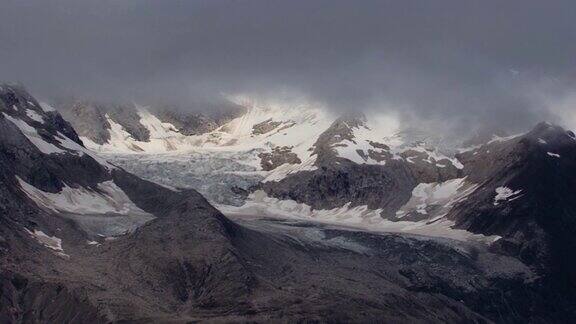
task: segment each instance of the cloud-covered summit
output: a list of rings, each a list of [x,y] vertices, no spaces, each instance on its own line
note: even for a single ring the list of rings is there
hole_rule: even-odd
[[[307,97],[338,110],[396,109],[406,118],[448,121],[456,128],[467,128],[470,123],[514,129],[524,128],[542,119],[568,123],[576,74],[576,2],[567,0],[457,1],[374,1],[318,0],[302,1],[252,0],[140,1],[4,0],[0,12],[0,65],[2,79],[21,82],[44,95],[75,95],[99,98],[116,98],[183,103],[223,93],[251,93],[265,95],[288,92]]]

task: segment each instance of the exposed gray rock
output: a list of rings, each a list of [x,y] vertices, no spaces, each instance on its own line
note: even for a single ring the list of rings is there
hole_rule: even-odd
[[[261,160],[261,166],[263,170],[268,171],[272,170],[284,164],[299,164],[303,162],[298,158],[298,155],[292,152],[292,147],[282,146],[284,147],[275,147],[269,152],[264,152],[259,154],[258,156]]]
[[[157,117],[164,122],[174,125],[182,134],[190,136],[191,135],[198,135],[210,132],[218,128],[220,125],[210,118],[201,114],[166,110],[162,110],[157,113]]]
[[[335,147],[340,146],[342,141],[346,141],[355,142],[353,131],[354,128],[364,127],[365,123],[365,118],[363,115],[359,116],[353,115],[347,115],[338,119],[324,132],[319,136],[314,146],[314,152],[317,156],[316,165],[330,165],[337,159],[337,155],[334,149]]]
[[[418,184],[405,164],[394,161],[388,164],[385,168],[378,165],[359,165],[346,160],[341,160],[336,165],[322,166],[318,170],[298,172],[278,182],[266,182],[261,184],[261,188],[270,196],[280,199],[289,199],[304,203],[318,209],[331,209],[344,206],[349,203],[351,207],[366,205],[371,209],[384,208],[384,215],[391,215],[399,208],[407,202],[411,195],[412,189]]]
[[[164,122],[170,123],[176,127],[179,132],[185,135],[199,135],[213,131],[231,120],[240,116],[246,112],[244,107],[235,104],[227,100],[222,99],[211,103],[205,103],[196,107],[166,107],[153,112],[157,117]]]
[[[150,131],[140,123],[140,117],[137,110],[135,109],[133,105],[115,105],[107,111],[111,119],[123,126],[124,130],[126,130],[136,141],[146,142],[150,140]]]
[[[87,138],[98,144],[106,144],[110,139],[110,132],[109,134],[110,125],[105,116],[106,112],[101,106],[87,102],[77,101],[71,102],[58,103],[58,110],[74,127],[78,131],[79,135]]]
[[[558,279],[567,277],[566,281],[575,282],[573,269],[576,265],[570,256],[576,247],[576,241],[573,234],[576,230],[576,175],[573,171],[576,167],[576,142],[570,133],[559,127],[541,123],[527,134],[507,140],[496,141],[464,153],[459,156],[465,167],[464,172],[471,180],[481,184],[467,199],[454,207],[448,216],[456,221],[457,227],[466,229],[472,232],[504,236],[497,244],[502,250],[517,256],[529,264],[542,269],[563,269],[567,272],[555,273]],[[497,198],[498,191],[508,188],[511,193],[517,192],[509,197]]]
[[[57,109],[65,118],[71,122],[80,135],[88,138],[98,144],[104,144],[108,142],[110,138],[109,130],[111,126],[106,117],[121,125],[133,138],[139,141],[149,141],[150,133],[140,122],[140,117],[134,105],[129,105],[81,100],[69,99],[67,100],[60,100],[57,105]]]
[[[404,158],[407,163],[408,168],[410,169],[419,183],[426,183],[441,182],[459,177],[461,176],[462,172],[453,163],[453,162],[446,158],[438,159],[431,158],[429,153],[409,149],[399,154]]]
[[[265,134],[270,132],[275,129],[283,123],[279,121],[274,121],[271,119],[267,119],[269,120],[264,121],[253,126],[252,133],[252,134],[256,135]]]

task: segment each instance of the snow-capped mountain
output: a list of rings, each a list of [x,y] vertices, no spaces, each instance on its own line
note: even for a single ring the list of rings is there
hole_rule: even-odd
[[[462,225],[460,218],[452,216],[470,197],[484,191],[484,178],[479,175],[493,169],[485,164],[494,158],[485,158],[474,164],[468,154],[485,146],[479,145],[458,154],[449,154],[436,148],[424,135],[416,136],[401,128],[397,120],[389,116],[353,114],[337,116],[320,107],[303,104],[273,104],[244,100],[237,103],[243,107],[243,113],[212,130],[201,134],[184,134],[181,129],[156,117],[153,109],[137,106],[132,108],[139,125],[150,136],[146,139],[139,139],[106,114],[110,124],[108,141],[99,145],[83,137],[88,146],[142,176],[165,185],[197,189],[222,208],[227,214],[244,214],[253,213],[276,214],[299,219],[311,219],[381,231],[405,232],[466,240],[471,239],[487,242],[497,240],[507,233],[496,231],[478,231]],[[486,144],[491,147],[522,137],[495,137]],[[508,188],[502,185],[500,197],[508,197]]]
[[[86,148],[74,129],[50,106],[39,103],[20,86],[0,84],[0,320],[4,322],[178,322],[194,320],[235,321],[300,321],[319,318],[342,322],[404,321],[413,322],[468,322],[501,321],[562,322],[574,316],[573,261],[569,256],[575,246],[574,235],[576,140],[573,133],[545,123],[524,135],[496,139],[449,157],[423,143],[398,134],[393,120],[351,116],[333,118],[310,108],[289,111],[279,107],[254,109],[205,134],[187,135],[170,128],[162,128],[176,137],[177,152],[155,154],[129,149],[128,142],[153,150],[157,117],[137,109],[138,123],[150,132],[150,140],[132,138],[116,143],[107,141],[95,148],[125,150],[123,155],[100,154]],[[105,159],[112,157],[160,164],[174,174],[184,173],[186,157],[207,157],[203,165],[213,165],[218,151],[222,167],[238,176],[260,174],[254,185],[242,192],[246,200],[239,206],[219,206],[231,220],[193,190],[175,189],[143,180]],[[236,165],[221,161],[241,156]]]
[[[415,165],[411,169],[422,174],[441,168],[440,173],[454,172],[455,168],[461,167],[456,159],[445,156],[425,142],[416,140],[402,132],[396,120],[388,116],[354,116],[339,117],[319,105],[286,103],[277,103],[237,100],[242,113],[213,129],[207,128],[204,133],[192,134],[178,125],[184,124],[173,119],[173,123],[164,121],[157,109],[137,105],[121,108],[123,113],[116,113],[120,108],[108,108],[111,112],[102,113],[106,108],[76,104],[73,110],[73,125],[84,128],[93,118],[93,109],[97,111],[104,124],[103,131],[105,136],[95,136],[92,130],[81,131],[81,138],[88,148],[106,155],[137,173],[141,166],[129,163],[141,159],[148,162],[155,161],[197,159],[199,154],[223,161],[225,156],[244,166],[233,170],[226,169],[226,174],[236,171],[258,178],[257,182],[237,183],[243,191],[260,181],[276,182],[298,172],[315,170],[327,160],[343,159],[361,165],[383,165],[401,161]],[[204,193],[219,203],[230,203],[230,198],[222,198],[222,194],[211,195],[207,189]],[[128,157],[132,154],[140,154],[138,159]],[[153,163],[147,163],[148,170]],[[65,115],[71,114],[68,108]]]
[[[337,116],[318,106],[261,103],[245,100],[238,103],[244,107],[244,113],[216,128],[203,134],[185,135],[174,125],[160,121],[150,110],[140,106],[134,108],[140,118],[139,122],[151,135],[148,141],[138,141],[124,130],[124,136],[115,135],[114,126],[109,130],[111,141],[91,147],[97,150],[124,154],[108,156],[144,176],[162,183],[198,188],[230,215],[255,213],[353,226],[370,230],[402,232],[485,242],[506,242],[520,230],[509,224],[495,231],[496,224],[482,229],[475,217],[466,216],[470,202],[493,200],[489,207],[498,209],[523,196],[522,190],[503,184],[488,187],[486,182],[501,166],[497,164],[508,160],[494,154],[501,148],[534,137],[533,133],[556,128],[543,124],[527,134],[507,137],[495,137],[484,145],[478,144],[457,154],[445,154],[425,140],[426,136],[410,136],[393,117],[356,114]],[[179,182],[187,169],[202,169],[204,165],[213,165],[215,161],[222,161],[222,173],[210,168],[195,178]],[[179,165],[174,176],[164,170],[164,177],[150,175],[160,173],[155,165],[168,169],[170,164]],[[558,141],[542,136],[537,139],[540,146]],[[547,159],[559,159],[561,153],[547,152]],[[157,147],[173,149],[169,154],[146,154],[163,151]],[[207,178],[212,178],[219,184],[212,186]],[[158,146],[159,141],[171,144]],[[130,150],[136,146],[145,150]]]
[[[0,321],[8,323],[21,322],[81,322],[100,323],[133,316],[141,318],[156,314],[162,306],[151,311],[146,305],[160,295],[151,282],[137,289],[144,267],[147,275],[161,285],[174,276],[165,275],[179,270],[178,262],[190,262],[201,257],[200,251],[210,251],[212,257],[226,258],[225,228],[229,222],[201,196],[193,190],[175,191],[141,179],[107,162],[86,148],[73,129],[52,107],[38,102],[19,85],[1,84],[0,90],[0,283],[2,294],[0,305]],[[175,242],[189,246],[186,253],[171,257],[161,252]],[[188,236],[188,240],[176,240],[178,229]],[[170,289],[165,297],[167,306],[174,297]],[[163,236],[172,238],[165,242],[153,242]],[[206,257],[202,263],[210,267],[211,259]],[[199,231],[201,235],[189,237],[194,231]],[[167,228],[172,228],[168,233],[162,234]],[[234,282],[241,284],[243,277]],[[137,290],[139,298],[132,295]],[[228,288],[236,285],[228,282]]]

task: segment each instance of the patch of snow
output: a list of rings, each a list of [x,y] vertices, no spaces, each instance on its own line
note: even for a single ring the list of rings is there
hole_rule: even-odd
[[[457,169],[464,169],[464,165],[456,158],[452,158],[450,159],[449,159],[452,163]]]
[[[35,104],[33,102],[29,101],[27,101],[28,104],[34,107],[35,107]]]
[[[62,245],[62,240],[55,236],[50,236],[39,230],[30,231],[29,229],[25,228],[23,229],[31,236],[37,240],[37,242],[46,247],[57,252],[58,255],[65,257],[69,257],[69,255],[65,254]]]
[[[47,142],[41,138],[36,129],[20,119],[16,119],[10,116],[3,112],[4,117],[8,120],[15,124],[28,139],[34,145],[44,154],[60,153],[66,152],[58,147],[52,144]]]
[[[469,194],[476,190],[477,186],[466,182],[466,178],[458,178],[439,183],[420,183],[412,190],[412,196],[408,202],[403,206],[399,210],[396,214],[398,218],[402,218],[414,212],[424,215],[428,215],[428,209],[432,213],[431,217],[446,215],[455,204],[466,199]]]
[[[126,215],[130,213],[147,214],[133,203],[125,193],[111,181],[103,182],[97,185],[97,190],[88,189],[83,187],[73,188],[65,185],[60,192],[56,193],[45,192],[29,184],[17,177],[21,187],[28,196],[40,206],[56,211],[77,214],[105,214],[109,213],[114,214]]]
[[[512,201],[520,197],[521,196],[516,196],[522,192],[522,190],[518,190],[514,191],[508,187],[502,186],[495,189],[496,195],[494,198],[494,206],[498,206],[500,202],[505,201]]]
[[[457,149],[457,152],[460,153],[464,153],[476,150],[480,148],[481,148],[482,145],[472,145],[465,147],[461,147]]]
[[[547,144],[547,143],[544,139],[540,138],[538,138],[538,142],[541,144]]]
[[[66,185],[60,192],[56,193],[45,192],[29,184],[17,177],[22,189],[39,207],[58,212],[60,216],[74,220],[88,233],[95,234],[102,234],[106,236],[112,236],[124,234],[133,230],[154,218],[154,216],[142,210],[134,204],[124,192],[111,181],[107,181],[99,184],[95,190],[82,187],[72,188]]]
[[[109,170],[116,169],[116,166],[112,165],[105,159],[96,154],[92,151],[82,146],[61,133],[59,131],[57,134],[57,139],[61,146],[71,151],[76,154],[85,154],[89,156],[103,166]]]
[[[33,110],[30,109],[26,109],[26,112],[27,116],[31,118],[33,120],[42,123],[44,122],[43,117]]]
[[[109,169],[114,169],[115,167],[89,150],[59,132],[55,138],[56,140],[63,149],[51,143],[47,142],[42,138],[41,138],[36,129],[20,119],[16,119],[4,113],[3,112],[4,117],[16,125],[27,138],[34,145],[44,154],[58,154],[67,152],[73,154],[87,154],[99,163]]]
[[[555,158],[559,158],[562,157],[558,154],[550,152],[547,152],[547,155]]]
[[[488,144],[505,142],[521,136],[525,134],[523,133],[519,133],[521,134],[516,134],[509,136],[502,137],[500,136],[494,135],[491,140],[486,143]]]
[[[41,109],[43,109],[45,112],[49,112],[56,111],[56,109],[47,103],[43,102],[39,102]]]
[[[436,149],[431,149],[427,148],[425,143],[419,143],[415,145],[404,145],[396,147],[392,147],[392,153],[396,155],[406,152],[411,151],[422,153],[427,157],[423,161],[430,164],[434,165],[438,164],[436,162],[445,160],[449,161],[452,165],[458,169],[463,169],[464,167],[462,163],[458,159],[454,157],[450,157],[440,152]],[[411,163],[415,163],[414,158],[418,158],[415,156],[410,156],[406,158],[407,162]],[[441,164],[445,166],[445,164]]]

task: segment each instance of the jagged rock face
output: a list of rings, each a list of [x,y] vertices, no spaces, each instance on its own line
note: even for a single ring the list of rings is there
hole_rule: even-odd
[[[264,121],[253,126],[252,133],[255,135],[259,135],[268,133],[273,130],[275,129],[283,123],[279,121],[274,121],[271,119],[267,119],[269,120]]]
[[[140,117],[133,106],[126,105],[102,103],[87,101],[74,100],[72,101],[63,101],[58,106],[60,111],[74,126],[79,132],[81,136],[86,137],[98,144],[106,144],[110,139],[110,120],[121,125],[133,138],[142,141],[148,141],[150,137],[150,132],[140,122]]]
[[[62,119],[60,115],[53,111],[44,111],[38,102],[29,96],[24,89],[13,86],[4,85],[0,97],[2,103],[0,121],[0,138],[2,142],[3,164],[16,175],[36,187],[48,192],[59,192],[66,183],[70,185],[74,184],[87,187],[93,187],[96,183],[110,179],[104,168],[87,154],[78,155],[69,148],[67,141],[71,141],[80,148],[82,143],[70,125]],[[63,154],[52,154],[46,155],[42,150],[61,152]],[[18,127],[22,128],[28,132],[26,136]],[[21,126],[15,126],[14,121],[18,122]]]
[[[57,107],[64,117],[69,120],[82,137],[87,138],[96,145],[104,145],[111,142],[111,132],[119,132],[131,137],[136,142],[151,142],[151,131],[156,132],[163,130],[153,129],[157,126],[145,125],[141,118],[158,118],[159,122],[168,123],[164,126],[178,133],[187,136],[204,134],[215,130],[222,125],[245,112],[244,108],[227,101],[223,101],[213,104],[202,105],[202,113],[191,112],[181,108],[175,107],[156,109],[150,111],[146,110],[146,117],[141,114],[143,107],[138,107],[134,104],[125,104],[69,99],[59,99]],[[137,144],[129,145],[132,151],[143,151]],[[157,136],[165,136],[164,133]]]
[[[574,171],[576,167],[576,141],[572,132],[568,132],[559,127],[543,123],[528,133],[511,139],[493,142],[462,154],[459,159],[465,164],[464,172],[472,179],[482,185],[469,198],[454,209],[448,216],[456,220],[456,226],[480,233],[496,234],[506,237],[497,243],[501,249],[519,257],[526,262],[550,271],[571,269],[576,265],[570,255],[576,247],[576,241],[573,234],[576,230],[576,175]],[[561,273],[563,277],[568,276],[573,283],[576,279],[571,271]]]
[[[150,131],[140,123],[140,117],[137,112],[132,106],[120,105],[115,105],[109,112],[110,118],[115,121],[119,123],[133,138],[139,141],[149,141],[150,137]]]
[[[319,165],[331,164],[337,156],[337,152],[333,148],[345,145],[340,142],[347,141],[354,142],[354,136],[353,129],[356,128],[363,127],[365,122],[364,117],[348,116],[343,117],[339,118],[324,132],[318,138],[314,146],[314,152],[317,156],[316,164]]]
[[[67,122],[56,111],[45,110],[42,106],[36,99],[29,95],[23,87],[19,85],[0,84],[0,109],[4,114],[24,121],[37,127],[41,137],[49,141],[53,141],[53,137],[59,132],[79,144],[83,144],[82,143],[72,126]]]
[[[164,122],[166,122],[176,126],[180,133],[187,136],[203,134],[214,130],[220,126],[217,122],[208,117],[201,114],[191,114],[175,111],[163,110],[158,112],[158,118]]]
[[[260,187],[270,196],[280,199],[289,199],[305,203],[317,209],[331,209],[344,206],[349,203],[351,207],[366,205],[371,209],[383,209],[383,215],[390,215],[407,202],[416,183],[409,170],[406,166],[400,163],[391,163],[385,168],[374,165],[358,165],[344,160],[333,166],[322,166],[318,170],[301,172],[297,173],[277,182],[264,182]]]
[[[162,121],[174,125],[180,133],[187,136],[204,134],[213,131],[233,119],[240,116],[245,113],[245,108],[226,100],[220,100],[212,103],[206,103],[198,107],[172,107],[160,109],[154,114]]]
[[[263,170],[267,171],[271,171],[284,164],[298,164],[302,163],[297,154],[292,152],[292,147],[275,147],[269,152],[264,152],[259,154],[258,156],[261,160],[261,166]]]
[[[427,183],[442,182],[462,176],[462,171],[455,166],[452,161],[446,158],[441,158],[435,159],[430,157],[430,152],[425,152],[409,149],[399,154],[399,155],[404,158],[415,179],[420,183]]]
[[[110,125],[105,115],[105,111],[100,106],[84,102],[73,102],[75,103],[64,104],[60,104],[59,107],[63,107],[59,111],[65,118],[73,124],[75,129],[79,132],[80,136],[86,137],[98,144],[103,144],[109,141],[110,137],[109,128],[110,130]]]

